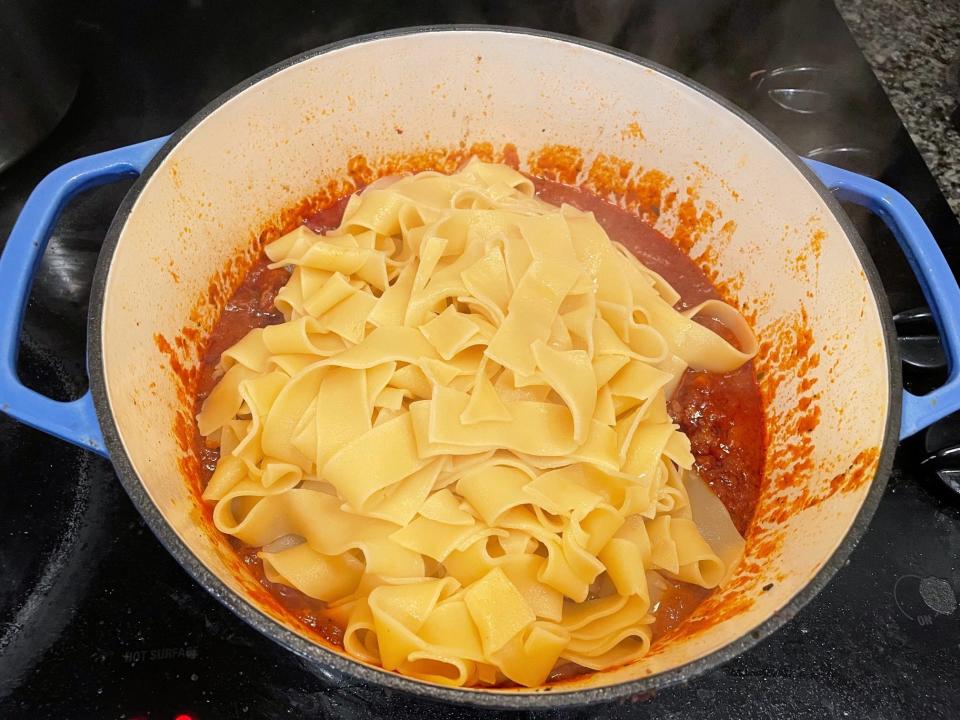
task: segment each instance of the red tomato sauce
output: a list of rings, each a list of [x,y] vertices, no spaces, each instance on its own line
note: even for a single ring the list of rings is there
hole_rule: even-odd
[[[687,370],[669,403],[668,412],[690,439],[697,470],[722,501],[741,534],[745,534],[753,516],[762,480],[764,453],[763,410],[754,366],[751,362],[726,375]],[[720,295],[699,267],[666,237],[634,215],[585,190],[534,178],[538,196],[555,205],[566,203],[593,214],[611,238],[625,245],[648,267],[663,276],[681,295],[678,307],[689,307]],[[290,277],[287,269],[270,269],[264,256],[251,269],[225,306],[205,346],[195,408],[196,412],[216,382],[214,373],[222,352],[243,337],[251,329],[279,323],[283,318],[273,305],[277,293]],[[342,647],[342,629],[325,616],[324,604],[286,586],[267,581],[256,550],[234,541],[239,556],[259,581],[299,621],[329,642]],[[671,581],[657,608],[654,638],[678,626],[710,592],[701,588]],[[303,223],[318,234],[338,226],[348,198],[343,198],[326,209],[303,219]],[[202,460],[204,487],[215,467],[219,451],[204,447],[198,438],[197,452]],[[585,672],[582,668],[567,665],[556,670],[548,681],[560,681]],[[711,328],[726,335],[724,327],[715,324]]]

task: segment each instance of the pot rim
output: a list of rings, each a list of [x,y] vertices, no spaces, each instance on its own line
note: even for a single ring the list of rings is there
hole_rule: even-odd
[[[435,24],[392,29],[356,36],[311,49],[275,64],[237,84],[206,105],[171,135],[124,197],[104,239],[93,280],[89,305],[87,343],[88,370],[95,407],[111,461],[126,491],[154,534],[190,575],[227,608],[264,635],[330,675],[328,668],[361,681],[435,700],[486,708],[527,709],[551,709],[607,702],[685,682],[747,651],[795,616],[842,567],[866,529],[882,497],[898,443],[902,394],[901,368],[891,312],[878,273],[867,248],[839,203],[800,158],[778,137],[737,105],[677,72],[637,55],[586,39],[531,28],[473,24]],[[862,505],[841,543],[811,580],[780,609],[753,630],[702,657],[666,671],[608,686],[586,689],[499,692],[438,686],[363,664],[299,636],[233,591],[204,565],[172,529],[146,491],[127,454],[110,408],[103,365],[101,324],[107,278],[122,230],[139,196],[167,155],[203,120],[228,101],[272,75],[303,62],[349,46],[411,35],[452,32],[486,33],[490,35],[527,35],[564,42],[611,55],[662,74],[696,91],[748,124],[791,162],[814,188],[843,230],[864,271],[880,315],[890,380],[887,417],[877,471]]]

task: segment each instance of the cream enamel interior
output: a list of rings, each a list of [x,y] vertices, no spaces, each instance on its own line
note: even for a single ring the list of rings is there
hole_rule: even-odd
[[[160,512],[192,552],[232,590],[248,598],[244,579],[233,575],[213,539],[195,524],[195,507],[176,463],[179,452],[171,429],[180,404],[168,359],[158,351],[154,334],[176,338],[213,273],[248,248],[268,217],[318,191],[328,180],[345,176],[347,159],[360,152],[371,160],[384,153],[455,147],[461,142],[515,143],[521,159],[550,142],[580,147],[588,166],[599,153],[612,154],[675,178],[678,190],[698,184],[698,208],[713,201],[723,216],[692,253],[712,245],[720,278],[741,278],[737,296],[757,310],[756,330],[762,341],[781,322],[805,309],[821,364],[814,370],[822,415],[812,438],[811,469],[794,475],[779,492],[769,488],[763,502],[782,503],[804,492],[816,496],[865,449],[882,446],[887,410],[889,381],[881,320],[866,278],[847,237],[815,189],[786,157],[742,120],[697,91],[661,73],[607,53],[549,38],[493,31],[442,31],[369,40],[318,55],[276,72],[233,97],[198,124],[164,159],[142,190],[121,233],[107,280],[102,321],[102,355],[110,407],[130,461]],[[793,516],[757,537],[778,536],[778,550],[763,560],[763,570],[744,586],[752,601],[721,623],[669,644],[637,664],[583,678],[566,689],[616,683],[673,668],[717,650],[760,625],[807,584],[844,538],[870,487],[868,481]],[[788,379],[780,385],[769,412],[784,412],[796,404],[799,379]],[[810,254],[811,236],[822,230],[820,260],[809,256],[805,271],[795,260]],[[657,224],[670,237],[677,217],[666,212]],[[720,236],[719,226],[729,220],[737,225],[733,234]],[[772,448],[791,439],[773,434]],[[626,131],[635,122],[643,134]]]

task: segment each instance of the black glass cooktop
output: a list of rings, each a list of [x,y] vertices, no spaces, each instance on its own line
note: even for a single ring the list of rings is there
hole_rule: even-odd
[[[833,5],[822,1],[619,0],[414,2],[384,3],[362,0],[340,3],[127,0],[62,5],[72,31],[61,39],[74,49],[84,71],[75,103],[58,129],[30,155],[0,176],[0,237],[5,237],[30,189],[51,169],[72,158],[169,133],[219,93],[266,66],[311,47],[378,29],[442,22],[510,24],[549,29],[615,45],[677,69],[733,100],[769,126],[798,152],[878,177],[903,192],[921,211],[954,267],[960,270],[960,227]],[[288,653],[246,626],[191,580],[148,531],[104,460],[0,417],[0,718],[244,718],[466,716],[472,712],[318,677]],[[550,714],[560,717],[748,718],[752,717],[960,717],[960,494],[960,421],[954,418],[903,444],[885,496],[870,529],[835,580],[790,623],[748,653],[684,685],[618,704]],[[20,365],[24,381],[61,399],[77,396],[84,388],[83,355],[87,296],[98,247],[126,187],[110,186],[84,194],[64,213],[44,258],[27,312]],[[881,272],[901,334],[907,385],[920,392],[942,380],[946,365],[921,293],[892,237],[871,216],[849,209]]]

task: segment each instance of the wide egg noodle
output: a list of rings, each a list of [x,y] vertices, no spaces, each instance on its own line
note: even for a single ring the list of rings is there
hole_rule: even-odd
[[[340,226],[320,236],[301,226],[265,247],[271,266],[292,270],[275,303],[285,322],[252,330],[221,355],[218,382],[201,406],[197,428],[221,457],[203,495],[218,530],[258,550],[265,578],[312,597],[343,630],[343,648],[353,658],[429,682],[458,686],[541,685],[555,668],[572,663],[596,671],[635,660],[649,650],[656,609],[669,579],[712,589],[725,581],[742,554],[743,542],[721,502],[692,470],[690,443],[667,413],[667,402],[686,368],[728,373],[754,356],[757,342],[740,313],[714,299],[680,313],[674,288],[607,236],[591,213],[538,200],[532,181],[509,167],[472,161],[457,173],[385,177],[349,199]],[[710,330],[720,324],[735,343]]]

